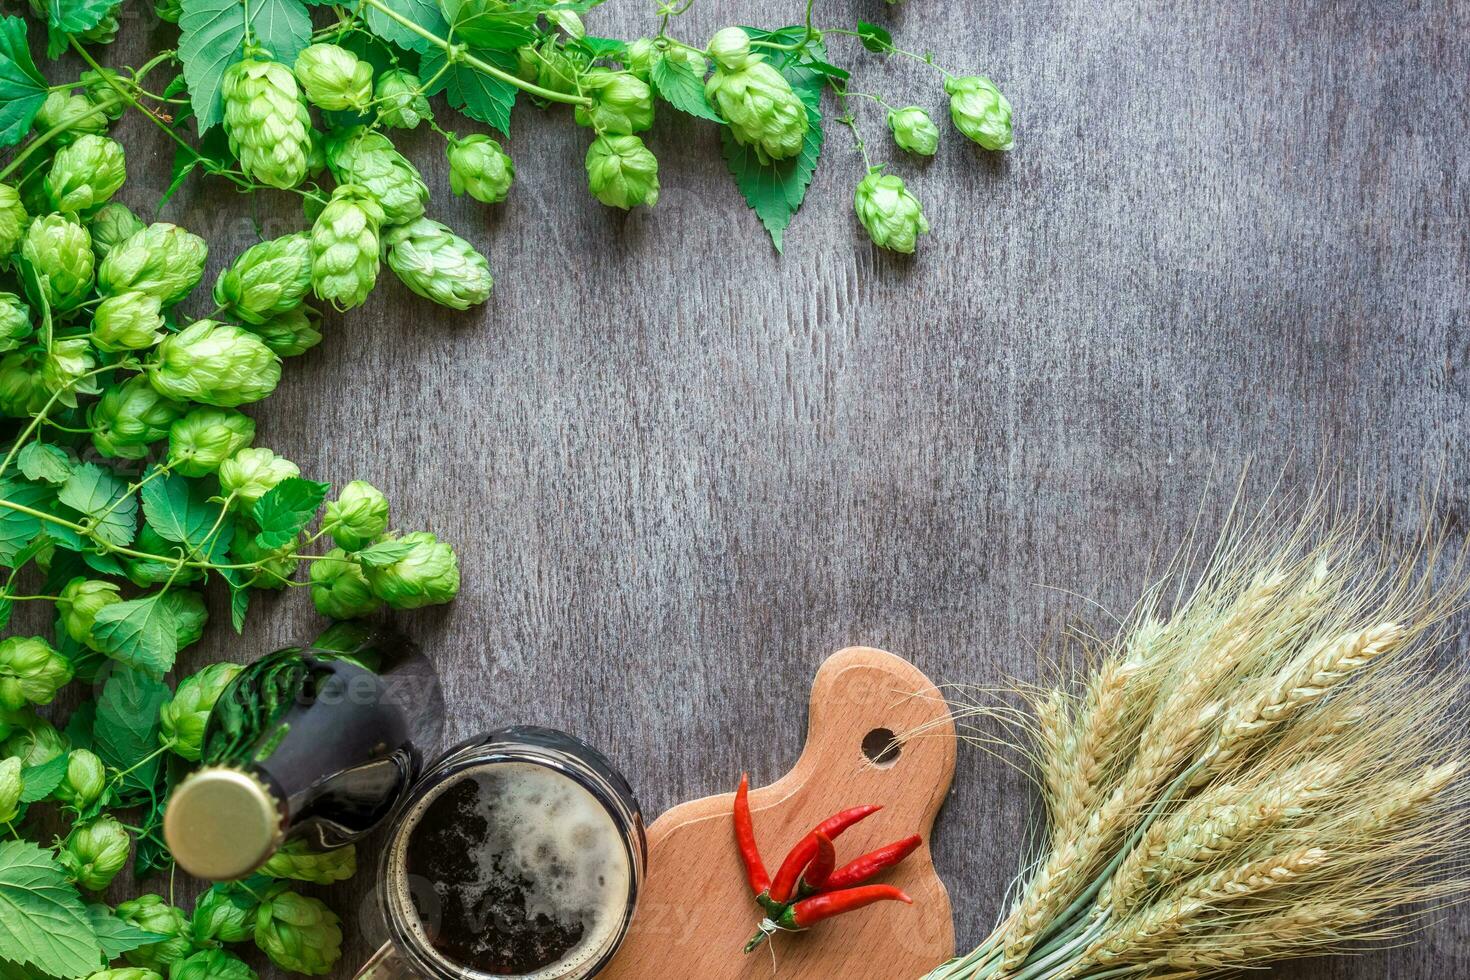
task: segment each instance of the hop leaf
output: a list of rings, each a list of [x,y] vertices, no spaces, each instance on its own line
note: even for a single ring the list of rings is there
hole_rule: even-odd
[[[339,546],[350,551],[358,550],[386,532],[389,519],[389,502],[382,492],[366,481],[354,480],[342,487],[337,499],[326,504],[323,526]]]
[[[94,447],[106,457],[136,459],[146,456],[149,445],[167,436],[171,426],[185,410],[183,405],[163,395],[143,375],[136,375],[119,385],[108,388],[90,409],[88,419]]]
[[[373,98],[373,67],[353,53],[337,45],[328,43],[316,43],[306,47],[297,55],[294,70],[310,102],[323,110],[365,112]]]
[[[328,973],[340,957],[341,933],[338,917],[319,900],[305,897],[293,892],[273,890],[258,909],[254,935],[255,943],[276,964],[284,969],[311,975]]]
[[[451,140],[447,150],[450,172],[451,189],[456,196],[466,193],[483,203],[499,203],[505,199],[513,181],[515,173],[513,162],[495,139],[482,134],[475,134],[462,139]]]
[[[403,69],[392,69],[381,74],[374,87],[373,98],[377,106],[380,121],[390,127],[413,130],[424,120],[432,117],[431,110],[420,79],[416,74]]]
[[[586,166],[590,190],[601,202],[609,206],[629,209],[641,205],[654,206],[659,196],[658,161],[639,137],[631,135],[598,136],[590,146],[586,158]]]
[[[406,609],[447,602],[454,598],[459,588],[459,572],[456,554],[449,545],[439,542],[432,533],[415,532],[398,539],[401,544],[410,546],[410,551],[401,559],[380,567],[364,567],[364,573],[374,594],[396,608]]]
[[[388,247],[387,262],[403,283],[416,293],[444,306],[459,310],[486,301],[494,284],[487,261],[465,240],[454,234],[443,224],[428,218],[419,218],[408,224],[390,229],[385,238]]]
[[[299,469],[293,462],[278,456],[268,448],[259,447],[241,449],[219,467],[219,477],[222,494],[235,499],[233,506],[248,510],[270,490],[283,481],[300,475]]]
[[[227,68],[221,82],[224,126],[231,150],[238,158],[245,173],[261,183],[280,188],[292,188],[306,177],[308,162],[310,116],[294,76],[284,65],[256,58],[247,58]]]
[[[342,310],[360,305],[375,286],[379,265],[379,228],[384,218],[384,212],[376,197],[366,189],[353,184],[346,184],[335,189],[331,199],[313,224],[311,236],[312,278],[315,295]]]
[[[56,799],[79,810],[84,809],[100,798],[106,783],[106,771],[104,763],[96,754],[84,748],[73,748],[69,754],[66,774],[53,793]]]
[[[750,51],[748,36],[738,28],[729,28],[718,33],[710,43],[710,53],[717,66],[706,83],[706,95],[729,125],[730,132],[737,142],[751,147],[762,164],[797,156],[802,149],[809,123],[807,107],[781,72]]]
[[[85,212],[103,204],[122,186],[126,175],[124,150],[121,144],[104,136],[85,134],[58,151],[43,182],[44,190],[54,209],[63,212]]]
[[[1010,103],[989,78],[982,76],[948,77],[943,85],[950,96],[950,110],[953,124],[967,137],[987,150],[1008,151],[1014,146]]]
[[[217,304],[232,311],[246,324],[260,324],[296,308],[311,288],[310,238],[306,233],[296,233],[258,243],[246,250],[217,280],[213,295]]]
[[[10,184],[0,184],[0,255],[7,256],[13,253],[29,225],[29,218],[18,190]]]
[[[939,139],[939,130],[929,115],[922,107],[910,106],[905,108],[891,109],[887,114],[887,122],[896,143],[902,150],[930,157],[936,153]]]
[[[127,862],[132,842],[127,830],[111,816],[102,816],[85,825],[80,825],[73,830],[57,858],[81,888],[90,891],[103,891]]]
[[[148,349],[163,338],[164,326],[161,301],[157,296],[134,290],[106,297],[98,305],[94,313],[92,338],[101,350],[111,352]]]
[[[178,301],[190,292],[202,277],[208,249],[204,239],[175,225],[161,222],[149,225],[110,249],[97,270],[98,290],[105,295],[115,295],[129,291],[140,291],[155,296],[166,306]]]
[[[875,244],[881,247],[903,253],[914,253],[918,235],[928,232],[929,226],[918,201],[906,188],[902,179],[894,175],[881,173],[881,168],[873,168],[857,187],[854,197],[854,206],[860,220]]]
[[[42,638],[13,636],[0,641],[0,709],[18,711],[28,705],[50,703],[59,689],[71,680],[73,673],[71,663],[59,654]]]
[[[281,370],[279,358],[254,335],[239,327],[206,319],[197,321],[178,333],[168,337],[156,349],[155,358],[147,367],[149,381],[160,393],[168,397],[222,407],[233,407],[267,397],[278,384]]]
[[[350,559],[342,548],[334,548],[319,559],[311,562],[309,568],[310,591],[313,602],[319,613],[331,619],[344,620],[362,617],[377,611],[382,603],[372,590],[358,562]]]
[[[206,667],[180,682],[172,698],[160,711],[160,741],[179,756],[190,761],[199,761],[205,727],[214,704],[242,668],[236,664],[221,661]]]
[[[328,166],[339,185],[354,184],[366,189],[381,206],[386,224],[403,224],[423,215],[429,191],[415,167],[396,150],[386,134],[358,127],[332,133],[327,139],[326,148]]]
[[[296,880],[325,885],[351,878],[356,872],[355,848],[351,845],[323,852],[313,851],[302,839],[286,842],[261,868],[260,873],[275,878]]]
[[[47,302],[55,311],[69,311],[87,299],[93,282],[94,260],[89,232],[73,216],[64,214],[47,214],[33,219],[21,243],[21,254],[35,270]]]
[[[578,105],[575,111],[575,119],[577,123],[607,134],[631,134],[651,128],[654,116],[653,93],[647,82],[628,71],[614,71],[603,68],[592,68],[582,78],[581,85],[582,93],[594,101],[590,107]]]

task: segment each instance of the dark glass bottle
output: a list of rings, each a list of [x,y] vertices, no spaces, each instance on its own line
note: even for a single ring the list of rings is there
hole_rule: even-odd
[[[367,834],[391,813],[416,778],[425,753],[437,749],[445,712],[437,674],[412,643],[397,633],[346,623],[332,627],[309,646],[276,651],[245,668],[228,686],[215,705],[205,731],[200,769],[177,786],[163,815],[165,836],[176,861],[187,871],[202,878],[225,880],[248,876],[287,839],[304,838],[318,850],[344,846]]]

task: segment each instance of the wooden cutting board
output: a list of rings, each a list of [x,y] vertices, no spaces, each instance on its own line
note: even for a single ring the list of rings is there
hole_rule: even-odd
[[[915,904],[882,903],[830,920],[800,934],[779,934],[754,954],[741,953],[762,917],[747,888],[732,834],[733,789],[740,774],[730,774],[731,793],[678,805],[649,827],[649,872],[630,933],[621,951],[601,976],[615,980],[686,977],[714,980],[768,978],[775,972],[784,980],[829,980],[838,976],[914,980],[954,955],[955,943],[950,899],[933,866],[928,844],[933,822],[949,790],[955,765],[955,729],[945,702],[931,681],[911,663],[881,650],[855,647],[836,652],[821,667],[812,686],[807,742],[795,767],[774,784],[752,789],[750,799],[757,838],[771,875],[795,841],[837,810],[872,802],[885,808],[849,830],[836,842],[839,865],[877,846],[920,832],[926,843],[898,867],[875,880],[904,888]],[[927,733],[903,745],[894,757],[869,760],[889,745],[891,735],[928,725]]]

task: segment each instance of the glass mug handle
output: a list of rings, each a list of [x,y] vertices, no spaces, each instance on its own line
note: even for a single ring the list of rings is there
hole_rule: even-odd
[[[378,950],[356,974],[354,980],[422,980],[421,975],[412,970],[409,965],[398,953],[390,941]]]

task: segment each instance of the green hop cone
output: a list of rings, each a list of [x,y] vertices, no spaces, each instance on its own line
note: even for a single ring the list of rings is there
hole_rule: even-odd
[[[241,942],[250,939],[253,934],[259,900],[252,893],[237,883],[216,883],[197,900],[191,924],[191,932],[195,941],[202,944],[214,941],[226,943]]]
[[[161,21],[177,24],[182,13],[182,0],[155,0],[154,7],[155,14]]]
[[[73,670],[70,662],[59,654],[42,638],[13,636],[0,641],[0,709],[18,711],[28,705],[50,703],[59,689],[72,679]]]
[[[93,250],[99,262],[105,259],[112,249],[138,232],[143,231],[146,226],[127,206],[119,202],[113,201],[103,205],[93,214],[86,224],[92,239]]]
[[[588,58],[582,51],[566,48],[561,39],[553,35],[546,35],[538,44],[521,48],[518,52],[520,77],[551,91],[563,94],[576,94],[579,80],[588,67]]]
[[[74,748],[69,752],[66,775],[53,792],[53,796],[59,801],[80,810],[85,809],[100,798],[106,784],[106,767],[99,757],[85,748]]]
[[[73,641],[85,645],[91,649],[101,651],[91,633],[97,615],[102,609],[121,601],[119,586],[112,582],[79,576],[70,580],[60,592],[56,606],[61,626]]]
[[[391,127],[409,130],[415,129],[423,120],[433,118],[427,98],[422,91],[422,82],[416,74],[403,69],[390,69],[379,76],[374,87],[373,96],[381,122]]]
[[[263,447],[241,449],[221,465],[218,472],[222,495],[235,498],[235,505],[249,511],[259,499],[283,480],[300,476],[300,469],[292,462]]]
[[[121,143],[104,136],[86,134],[58,151],[43,182],[45,192],[54,210],[62,212],[86,212],[103,204],[123,185],[126,176],[125,155]]]
[[[179,683],[172,698],[160,711],[160,742],[187,761],[199,761],[206,722],[218,697],[241,670],[240,665],[222,662],[207,666]]]
[[[184,959],[172,964],[169,971],[169,980],[257,980],[257,974],[240,959],[229,953],[219,949],[200,950]]]
[[[106,133],[110,122],[106,114],[94,106],[92,102],[83,95],[62,91],[53,91],[48,94],[33,120],[33,128],[38,134],[61,128],[52,140],[56,145],[64,146],[87,134],[101,135]]]
[[[395,149],[386,135],[359,126],[331,133],[326,144],[328,166],[339,185],[355,184],[367,190],[380,203],[386,224],[401,224],[423,215],[429,194],[428,189],[415,167]]]
[[[275,549],[262,548],[256,541],[254,532],[243,525],[237,525],[231,541],[231,554],[236,561],[256,566],[247,581],[248,587],[271,590],[281,590],[290,585],[301,559],[294,556],[298,544],[294,541]]]
[[[35,218],[28,228],[21,244],[21,254],[33,267],[39,278],[44,295],[52,310],[58,312],[68,311],[79,305],[88,297],[93,283],[94,261],[90,236],[85,227],[70,214],[47,214]]]
[[[0,761],[0,824],[9,824],[18,816],[20,804],[20,798],[24,790],[21,759],[17,758],[7,758]]]
[[[0,257],[6,257],[13,253],[29,226],[29,218],[19,191],[13,185],[0,183]]]
[[[163,395],[141,374],[117,386],[108,388],[88,412],[93,445],[102,454],[111,458],[140,459],[147,455],[149,446],[167,436],[171,426],[184,412],[184,405]]]
[[[81,889],[88,891],[103,891],[128,861],[132,841],[126,829],[114,818],[104,815],[84,825],[79,825],[72,831],[58,855],[59,860]]]
[[[169,430],[168,462],[173,472],[188,477],[198,478],[214,472],[228,459],[253,441],[256,430],[255,421],[237,410],[201,406],[192,410],[172,424]]]
[[[627,209],[641,205],[654,206],[659,195],[658,166],[657,160],[639,137],[631,135],[599,136],[588,149],[586,163],[590,191],[605,205]]]
[[[6,720],[13,729],[0,745],[0,756],[13,756],[20,759],[24,768],[42,765],[60,756],[67,751],[66,739],[53,725],[30,710],[26,710],[10,715]]]
[[[450,167],[450,182],[453,193],[457,195],[469,194],[472,198],[485,203],[498,203],[505,200],[515,176],[514,163],[495,139],[482,134],[475,134],[462,139],[452,139],[448,145],[447,154]]]
[[[360,305],[375,285],[379,267],[379,229],[384,219],[383,209],[371,191],[348,183],[335,189],[330,201],[313,224],[311,235],[312,278],[315,294],[341,311]]]
[[[113,247],[99,265],[97,273],[98,291],[105,295],[114,295],[129,291],[140,291],[155,296],[166,306],[178,301],[190,292],[202,277],[209,248],[202,238],[172,224],[159,222],[147,226]]]
[[[868,232],[873,242],[880,247],[907,254],[914,252],[918,235],[928,232],[929,226],[918,201],[906,188],[902,179],[895,175],[883,174],[880,168],[872,168],[856,189],[854,196],[854,206],[860,221]]]
[[[168,582],[175,586],[186,585],[201,578],[203,574],[201,569],[189,567],[178,568],[170,561],[127,557],[122,560],[127,578],[141,588]],[[134,550],[148,554],[172,558],[181,554],[183,549],[178,543],[166,541],[149,524],[144,523],[140,528],[133,546]]]
[[[149,969],[128,967],[128,968],[107,969],[90,975],[85,980],[164,980],[159,972]]]
[[[311,598],[318,612],[331,619],[342,620],[354,619],[374,613],[381,607],[381,601],[373,592],[358,562],[349,558],[341,548],[334,548],[326,553],[324,557],[311,562],[308,568]]]
[[[293,188],[306,177],[308,165],[310,116],[295,77],[287,67],[271,61],[249,57],[225,69],[221,85],[224,113],[224,127],[232,151],[239,160],[243,171],[261,183],[284,189]]]
[[[389,520],[389,502],[382,492],[366,481],[354,480],[342,487],[337,499],[326,504],[322,528],[328,531],[338,546],[349,551],[359,550],[386,532]]]
[[[575,119],[578,125],[589,127],[606,134],[631,134],[652,128],[654,114],[653,93],[648,84],[631,72],[594,68],[583,75],[581,92],[593,100],[591,107],[578,105],[575,110]]]
[[[162,339],[164,332],[164,320],[159,297],[140,291],[134,290],[106,297],[98,305],[94,313],[92,337],[98,348],[104,351],[142,350],[152,347]]]
[[[740,28],[727,28],[717,33],[710,41],[709,52],[717,66],[706,83],[706,95],[729,125],[731,134],[738,143],[752,147],[762,164],[793,157],[801,152],[809,124],[808,109],[782,74],[750,49],[748,36]]]
[[[72,408],[77,405],[76,394],[80,392],[89,393],[95,390],[95,382],[84,380],[84,376],[97,365],[87,339],[83,337],[74,337],[63,340],[53,341],[42,362],[41,375],[42,383],[47,391],[60,395],[59,402]]]
[[[405,225],[389,229],[385,236],[388,265],[412,291],[446,307],[462,310],[488,299],[494,283],[486,260],[468,242],[437,221],[421,217]]]
[[[127,108],[126,103],[121,100],[113,84],[119,79],[115,72],[105,68],[100,70],[89,70],[82,73],[78,80],[87,99],[110,119],[115,121],[123,115]]]
[[[1014,146],[1011,104],[989,78],[982,76],[948,77],[943,85],[950,96],[950,110],[953,123],[964,135],[985,149],[996,151],[1008,151]]]
[[[33,334],[34,326],[31,322],[29,309],[21,297],[13,293],[0,291],[0,353],[14,350]]]
[[[309,140],[307,154],[307,174],[312,177],[319,177],[327,168],[327,164],[325,144],[325,137],[319,130],[312,128],[309,133]],[[305,207],[317,206],[315,196],[302,199]]]
[[[124,953],[124,959],[132,965],[149,969],[163,969],[193,953],[193,945],[189,937],[188,919],[180,909],[167,903],[160,895],[146,894],[136,899],[120,903],[115,910],[117,917],[138,928],[167,938]]]
[[[927,112],[922,107],[910,106],[905,108],[890,109],[887,115],[887,123],[897,145],[903,150],[925,156],[931,156],[936,153],[939,139],[939,130]]]
[[[373,99],[373,67],[353,53],[337,45],[328,43],[315,43],[306,47],[298,54],[294,67],[295,76],[299,80],[308,100],[323,110],[365,112]]]
[[[297,356],[316,346],[322,340],[319,315],[310,307],[303,305],[292,310],[279,314],[260,324],[249,324],[246,328],[256,335],[275,353],[282,358]]]
[[[272,889],[257,911],[254,939],[257,946],[277,965],[284,969],[309,975],[320,975],[329,972],[340,957],[342,936],[338,917],[319,900],[302,896],[292,891]]]
[[[280,379],[280,359],[255,335],[240,327],[205,319],[197,321],[178,333],[170,335],[157,348],[152,362],[147,365],[148,377],[154,388],[167,397],[221,407],[233,407],[262,399],[274,390]]]
[[[416,532],[402,536],[398,541],[413,548],[401,559],[383,567],[364,567],[363,571],[374,594],[395,608],[406,609],[447,602],[453,599],[459,590],[460,579],[457,558],[452,548],[428,532]]]
[[[324,885],[351,878],[356,872],[355,848],[351,845],[327,851],[313,851],[304,840],[297,839],[288,842],[278,849],[260,869],[261,873],[273,878],[297,880]]]
[[[623,62],[624,68],[645,82],[650,80],[653,65],[660,55],[659,49],[653,38],[638,38],[629,44]]]
[[[217,280],[213,294],[216,304],[235,313],[245,324],[261,324],[298,306],[311,287],[310,237],[305,233],[296,233],[261,242],[247,249]]]
[[[50,399],[50,394],[45,388],[40,375],[39,355],[25,352],[15,352],[0,358],[0,413],[7,417],[22,418],[38,413]]]

